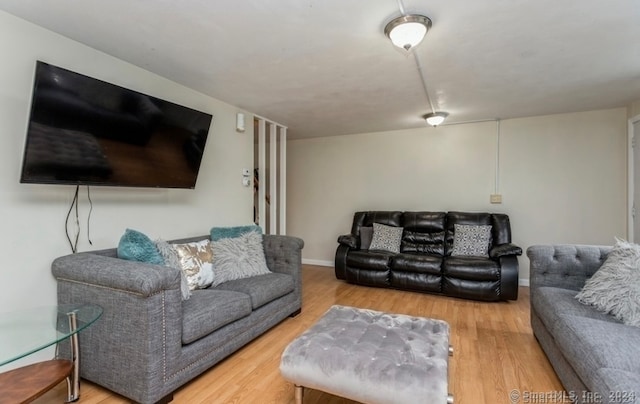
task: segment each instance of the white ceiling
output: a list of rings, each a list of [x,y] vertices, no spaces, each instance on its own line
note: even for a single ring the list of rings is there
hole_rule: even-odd
[[[450,112],[449,123],[499,118],[508,118],[618,107],[640,99],[640,0],[403,0],[241,0],[0,0],[0,9],[221,100],[286,125],[291,139],[423,127],[422,115],[430,111],[414,58],[393,47],[382,31],[387,22],[400,14],[400,6],[408,13],[426,14],[434,24],[417,51],[435,108]]]

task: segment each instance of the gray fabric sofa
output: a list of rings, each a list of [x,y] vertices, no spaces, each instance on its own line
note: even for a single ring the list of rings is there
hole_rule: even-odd
[[[174,390],[205,371],[281,321],[301,311],[301,250],[304,244],[301,239],[288,236],[264,235],[264,246],[267,266],[273,273],[224,283],[214,288],[195,290],[188,300],[182,301],[180,288],[181,278],[179,270],[167,267],[117,259],[116,248],[59,257],[52,264],[52,272],[57,281],[58,303],[93,303],[102,306],[104,310],[101,319],[80,334],[81,377],[140,403],[168,402],[172,400]],[[203,240],[206,236],[174,241],[185,242]]]
[[[536,245],[528,248],[527,252],[530,262],[531,323],[534,334],[547,356],[570,397],[574,397],[576,403],[640,403],[640,327],[626,326],[612,316],[579,302],[574,298],[586,282],[603,264],[612,247],[577,245]]]

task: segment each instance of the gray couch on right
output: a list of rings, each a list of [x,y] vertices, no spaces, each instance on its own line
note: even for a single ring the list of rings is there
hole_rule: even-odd
[[[530,262],[531,323],[534,334],[550,361],[555,371],[568,393],[578,403],[640,403],[640,327],[625,325],[614,317],[599,311],[591,306],[580,303],[575,297],[585,283],[600,267],[606,259],[612,247],[579,245],[536,245],[528,248],[527,252]]]

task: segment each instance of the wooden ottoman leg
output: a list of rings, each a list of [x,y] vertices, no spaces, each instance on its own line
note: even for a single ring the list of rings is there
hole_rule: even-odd
[[[294,392],[295,398],[295,404],[303,404],[303,386],[295,385],[295,394]]]

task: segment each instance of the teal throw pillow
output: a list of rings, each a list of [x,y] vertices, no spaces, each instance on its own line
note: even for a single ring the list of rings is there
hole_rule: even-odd
[[[222,239],[231,238],[236,238],[244,235],[251,232],[255,232],[262,235],[262,230],[260,226],[254,224],[252,225],[239,226],[231,227],[213,227],[210,231],[211,241],[218,241]]]
[[[126,229],[126,230],[119,242],[117,249],[117,254],[119,258],[134,261],[164,265],[164,260],[153,241],[146,235],[136,230]]]

